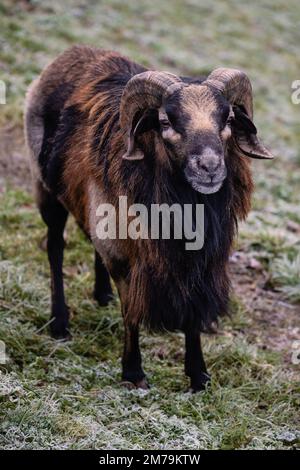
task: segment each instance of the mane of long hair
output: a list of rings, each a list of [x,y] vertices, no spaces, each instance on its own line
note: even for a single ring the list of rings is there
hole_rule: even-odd
[[[230,287],[230,283],[227,272],[227,264],[233,240],[237,230],[237,220],[245,218],[250,208],[250,201],[253,188],[249,161],[239,153],[232,143],[228,146],[226,160],[228,175],[220,190],[213,195],[204,195],[195,191],[184,178],[181,171],[171,167],[161,154],[165,151],[152,130],[143,137],[145,141],[145,160],[137,162],[124,161],[121,157],[124,152],[124,135],[119,127],[119,107],[122,90],[133,72],[129,70],[127,74],[104,79],[93,85],[91,95],[94,103],[93,110],[90,114],[91,150],[94,156],[95,170],[110,198],[117,204],[117,195],[127,195],[131,203],[143,203],[150,211],[151,203],[181,204],[204,204],[205,236],[203,249],[196,251],[186,251],[185,246],[186,240],[151,240],[135,240],[131,263],[127,311],[132,323],[142,322],[152,330],[172,330],[188,328],[190,325],[203,331],[210,331],[220,316],[227,313]],[[94,95],[97,90],[98,98]]]
[[[149,239],[136,241],[140,255],[131,270],[128,312],[133,322],[141,321],[152,330],[164,329],[169,330],[184,329],[192,326],[203,331],[210,331],[220,315],[228,313],[230,283],[227,272],[227,264],[233,240],[237,230],[238,219],[244,219],[250,208],[250,199],[253,188],[249,164],[245,157],[238,154],[233,146],[228,148],[227,165],[228,175],[222,187],[216,194],[204,195],[197,192],[187,183],[181,171],[164,166],[159,163],[153,165],[153,155],[148,143],[148,154],[142,164],[133,170],[129,161],[123,168],[123,176],[135,202],[143,203],[149,211],[152,203],[166,203],[170,206],[175,203],[181,206],[185,204],[204,204],[204,247],[196,251],[187,251],[185,247],[186,239],[155,240]]]

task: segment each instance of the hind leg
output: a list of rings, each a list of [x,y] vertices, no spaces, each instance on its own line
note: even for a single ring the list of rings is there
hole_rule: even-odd
[[[70,337],[69,328],[69,312],[65,300],[63,278],[63,259],[64,241],[63,234],[68,215],[67,211],[59,201],[40,185],[38,186],[38,204],[41,215],[48,228],[47,239],[47,250],[51,273],[51,317],[52,321],[50,325],[51,334],[54,338],[59,339]]]
[[[109,302],[113,299],[113,294],[109,274],[99,254],[95,250],[95,279],[94,294],[94,298],[100,306],[107,306]]]

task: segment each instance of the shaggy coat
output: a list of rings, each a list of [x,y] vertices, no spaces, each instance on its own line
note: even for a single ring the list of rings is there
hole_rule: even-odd
[[[239,220],[244,220],[250,209],[250,201],[253,188],[249,161],[230,138],[226,146],[225,159],[227,175],[220,189],[213,194],[204,194],[194,189],[185,178],[181,168],[169,156],[170,149],[163,142],[155,126],[136,137],[143,158],[137,161],[123,159],[127,146],[127,130],[120,125],[120,110],[122,95],[127,84],[133,76],[146,72],[145,68],[114,52],[77,46],[64,53],[48,66],[31,88],[28,94],[25,121],[38,202],[42,215],[48,226],[53,242],[48,240],[48,251],[54,287],[52,313],[55,322],[60,314],[58,309],[67,310],[56,305],[64,302],[61,272],[55,273],[55,266],[62,265],[62,254],[52,255],[58,245],[62,246],[62,237],[51,228],[51,224],[63,227],[69,212],[74,216],[78,224],[92,241],[96,250],[96,283],[97,279],[97,265],[109,298],[111,293],[106,268],[116,284],[121,300],[126,329],[125,348],[123,360],[123,378],[140,385],[144,375],[141,369],[136,330],[142,322],[152,330],[185,331],[187,340],[197,333],[211,331],[220,316],[227,313],[230,285],[227,270],[228,259]],[[128,197],[128,204],[141,203],[150,209],[151,204],[204,204],[205,218],[205,237],[203,250],[185,251],[185,240],[154,240],[150,239],[98,240],[96,234],[96,208],[101,203],[111,203],[117,207],[120,194]],[[186,355],[186,373],[191,376],[191,371],[194,349]],[[189,87],[200,87],[203,80],[181,79]],[[199,390],[206,381],[202,378],[192,381],[192,387]],[[170,104],[176,108],[180,95],[175,93]],[[206,373],[205,365],[200,365],[202,372]],[[67,318],[63,327],[68,329]]]

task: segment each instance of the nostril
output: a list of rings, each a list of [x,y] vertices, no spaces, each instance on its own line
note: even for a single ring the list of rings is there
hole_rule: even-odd
[[[204,164],[200,164],[200,168],[207,172],[209,172],[209,168],[205,165]]]
[[[213,168],[212,166],[210,170],[211,173],[215,173],[219,168],[220,167],[220,163],[216,164]]]
[[[200,164],[200,169],[204,170],[204,171],[210,175],[214,175],[219,168],[220,166],[219,162],[217,165],[214,165]]]

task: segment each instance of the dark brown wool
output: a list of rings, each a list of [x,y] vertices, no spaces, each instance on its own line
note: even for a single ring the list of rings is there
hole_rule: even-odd
[[[227,272],[227,264],[238,220],[244,220],[250,209],[250,201],[253,188],[249,161],[232,138],[228,141],[225,154],[227,176],[220,190],[208,195],[195,190],[187,181],[180,166],[170,157],[172,150],[161,139],[157,122],[139,135],[135,142],[144,158],[138,161],[123,160],[127,145],[127,129],[120,126],[120,108],[122,95],[126,85],[133,76],[145,72],[145,68],[116,53],[78,46],[62,54],[42,74],[29,93],[26,115],[27,141],[37,163],[36,177],[39,208],[49,228],[50,238],[48,249],[50,264],[53,250],[62,243],[62,236],[51,229],[51,210],[57,219],[59,206],[62,229],[69,211],[90,238],[90,182],[94,184],[104,201],[117,205],[119,195],[128,196],[128,203],[143,203],[149,208],[154,203],[205,204],[205,241],[203,249],[196,251],[185,251],[185,240],[130,240],[115,240],[113,249],[101,252],[95,260],[108,287],[105,266],[116,283],[120,297],[126,328],[125,348],[122,367],[131,368],[131,355],[137,341],[134,331],[141,322],[153,330],[182,330],[190,333],[211,330],[218,317],[227,313],[230,284]],[[62,278],[62,271],[58,269],[52,312],[56,322],[59,314],[57,304],[64,301]],[[184,134],[184,128],[190,121],[188,104],[175,126]],[[179,103],[180,94],[175,85],[173,94],[168,103],[170,116]],[[228,113],[229,106],[214,87],[207,87],[208,91]],[[203,80],[182,79],[186,86],[199,87]],[[187,350],[186,373],[191,374],[188,363],[195,352]],[[53,255],[53,266],[62,265],[62,255]],[[157,110],[150,108],[147,120],[157,119]],[[132,373],[135,384],[144,375]],[[130,381],[131,371],[122,375]],[[138,113],[134,118],[136,124],[142,113]],[[212,140],[208,131],[204,138]],[[194,380],[195,389],[201,386]],[[251,133],[254,126],[250,123]]]

